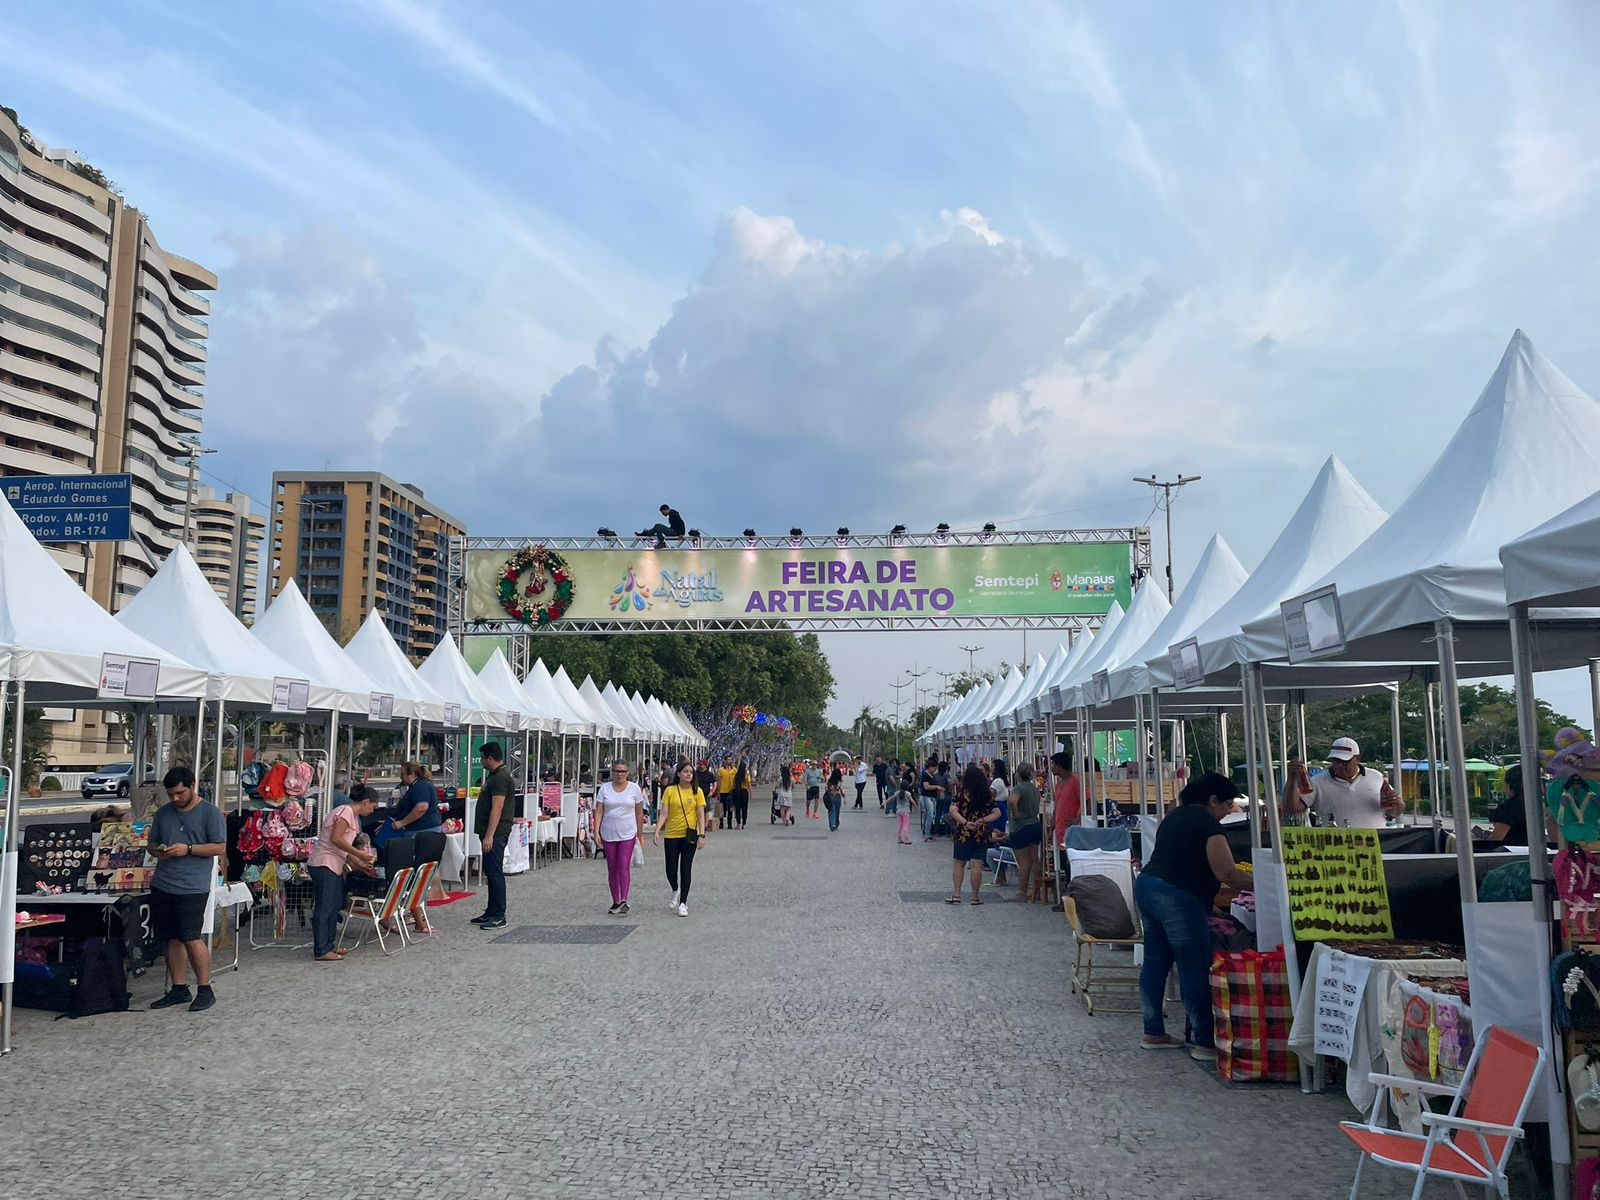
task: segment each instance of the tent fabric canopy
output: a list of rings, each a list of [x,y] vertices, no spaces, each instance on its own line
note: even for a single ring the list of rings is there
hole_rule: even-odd
[[[1064,702],[1069,709],[1092,703],[1087,688],[1096,674],[1121,666],[1149,637],[1165,618],[1171,608],[1164,591],[1150,579],[1137,591],[1127,611],[1110,634],[1103,633],[1062,689]]]
[[[1600,564],[1596,564],[1600,548],[1600,491],[1596,491],[1532,530],[1501,547],[1499,555],[1505,575],[1507,601],[1551,607],[1600,607]]]
[[[523,681],[522,690],[528,711],[547,717],[555,723],[556,731],[564,735],[578,732],[586,723],[582,717],[568,706],[558,694],[541,660],[536,662]]]
[[[207,696],[206,672],[176,653],[158,645],[116,619],[94,602],[32,535],[7,501],[0,495],[0,671],[4,678],[26,682],[29,701],[93,701],[99,694],[103,653],[159,660],[158,696],[171,699],[197,699]]]
[[[1515,331],[1496,370],[1440,456],[1392,517],[1310,587],[1337,584],[1346,640],[1345,677],[1361,676],[1364,664],[1432,663],[1437,649],[1417,632],[1444,618],[1456,623],[1457,652],[1462,675],[1500,674],[1509,667],[1505,585],[1499,558],[1500,547],[1588,496],[1593,447],[1600,444],[1600,406],[1543,356],[1521,330]],[[1274,616],[1248,624],[1242,632],[1249,661],[1278,664],[1288,659],[1282,621]],[[1313,663],[1292,671],[1276,666],[1273,674],[1306,677],[1341,668],[1341,664]],[[1594,634],[1578,619],[1566,627],[1576,641],[1588,641]],[[1546,639],[1562,636],[1559,624],[1545,631]]]
[[[461,724],[499,728],[504,728],[505,710],[479,684],[451,638],[447,637],[441,639],[429,656],[417,670],[420,677],[449,703],[459,705]]]
[[[511,713],[517,714],[517,731],[552,732],[555,722],[549,715],[529,710],[525,690],[512,671],[502,648],[497,645],[488,660],[477,674],[478,686],[496,701],[499,707],[505,711],[508,724]]]
[[[562,665],[551,676],[552,685],[568,707],[578,714],[583,724],[589,727],[588,732],[593,736],[608,738],[614,736],[609,717],[591,705],[574,684]]]
[[[311,678],[305,670],[270,650],[253,636],[225,606],[200,571],[186,547],[180,544],[141,591],[130,600],[114,620],[156,645],[208,673],[207,698],[264,709],[272,707],[275,678],[310,683],[309,707],[323,712],[338,710],[343,698],[337,687],[328,680]]]
[[[411,706],[412,715],[432,724],[442,724],[446,701],[423,680],[395,642],[378,610],[374,607],[343,651],[373,682],[375,687],[396,697],[396,711],[401,713],[401,697]]]
[[[327,683],[341,691],[341,712],[367,718],[372,694],[384,691],[347,656],[322,625],[291,578],[250,630],[255,639],[315,680]],[[395,694],[395,712],[403,718],[415,715],[410,701],[406,699],[403,712],[401,697]]]

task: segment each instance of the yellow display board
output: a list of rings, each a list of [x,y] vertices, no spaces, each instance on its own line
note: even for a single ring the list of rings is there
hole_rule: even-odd
[[[1392,919],[1377,831],[1368,829],[1292,827],[1283,830],[1283,854],[1292,927],[1296,938],[1304,941],[1349,940],[1393,940]]]

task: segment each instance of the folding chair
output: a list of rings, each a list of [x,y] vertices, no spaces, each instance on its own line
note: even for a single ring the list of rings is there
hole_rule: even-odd
[[[339,943],[341,949],[350,929],[359,919],[369,919],[382,951],[386,956],[399,951],[391,951],[385,939],[385,926],[393,921],[402,908],[410,890],[414,869],[406,865],[389,876],[387,889],[379,902],[377,898],[358,895],[350,899],[347,918],[342,928]],[[403,924],[399,931],[400,950],[406,945]],[[358,934],[354,948],[359,948],[364,940],[364,934]]]
[[[433,936],[436,930],[428,918],[427,907],[428,894],[436,879],[445,844],[445,834],[430,831],[416,834],[415,865],[411,890],[404,907],[405,914],[414,924],[423,926],[422,931],[405,932],[404,923],[400,926],[408,942]]]
[[[1007,846],[1002,845],[989,849],[986,853],[987,864],[993,871],[989,884],[991,886],[998,886],[998,876],[1001,870],[1008,866],[1015,868],[1018,864],[1014,852]]]
[[[1140,969],[1136,964],[1106,963],[1104,953],[1097,957],[1097,950],[1108,953],[1141,948],[1143,940],[1137,905],[1132,901],[1132,873],[1131,852],[1068,850],[1069,878],[1097,875],[1112,878],[1123,895],[1134,924],[1134,937],[1118,939],[1098,937],[1087,932],[1081,922],[1074,897],[1069,894],[1070,883],[1061,885],[1062,908],[1074,940],[1075,955],[1071,978],[1071,991],[1081,996],[1087,1012],[1093,1016],[1098,1004],[1101,1011],[1116,1013],[1140,1013],[1142,1009],[1138,993]],[[1113,1001],[1105,999],[1107,992],[1118,998]]]
[[[1367,1159],[1416,1174],[1412,1200],[1418,1200],[1429,1177],[1450,1180],[1462,1200],[1467,1196],[1463,1183],[1475,1183],[1503,1200],[1509,1195],[1505,1168],[1515,1139],[1523,1137],[1522,1125],[1546,1057],[1543,1049],[1498,1026],[1490,1026],[1481,1034],[1458,1088],[1374,1072],[1368,1079],[1379,1088],[1367,1123],[1341,1121],[1340,1126],[1361,1151],[1351,1193],[1352,1200],[1358,1197],[1362,1171]],[[1422,1111],[1423,1135],[1388,1129],[1378,1125],[1388,1088],[1453,1098],[1447,1115]]]

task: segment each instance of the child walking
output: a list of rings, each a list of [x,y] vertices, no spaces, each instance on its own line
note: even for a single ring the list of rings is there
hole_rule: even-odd
[[[793,826],[791,780],[789,771],[785,767],[778,772],[773,804],[774,812],[774,822],[787,826]]]
[[[897,814],[897,844],[908,845],[912,843],[909,834],[911,812],[913,797],[907,777],[902,777],[894,802],[895,810]]]

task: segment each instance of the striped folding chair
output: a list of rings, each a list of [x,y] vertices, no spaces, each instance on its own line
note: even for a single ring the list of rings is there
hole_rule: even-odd
[[[392,951],[385,939],[385,927],[393,924],[397,914],[403,911],[404,905],[410,894],[414,869],[408,866],[400,868],[390,876],[387,889],[382,898],[374,897],[356,896],[351,899],[347,918],[342,929],[339,944],[341,948],[352,926],[364,919],[369,921],[385,956],[397,952],[405,946],[403,927],[398,935],[399,947]],[[359,948],[365,936],[365,931],[358,933],[355,948]]]
[[[433,937],[435,930],[428,918],[426,903],[427,895],[439,863],[432,861],[423,861],[414,868],[411,887],[404,906],[404,912],[411,924],[408,930],[407,921],[401,921],[398,926],[402,936],[408,943]]]

